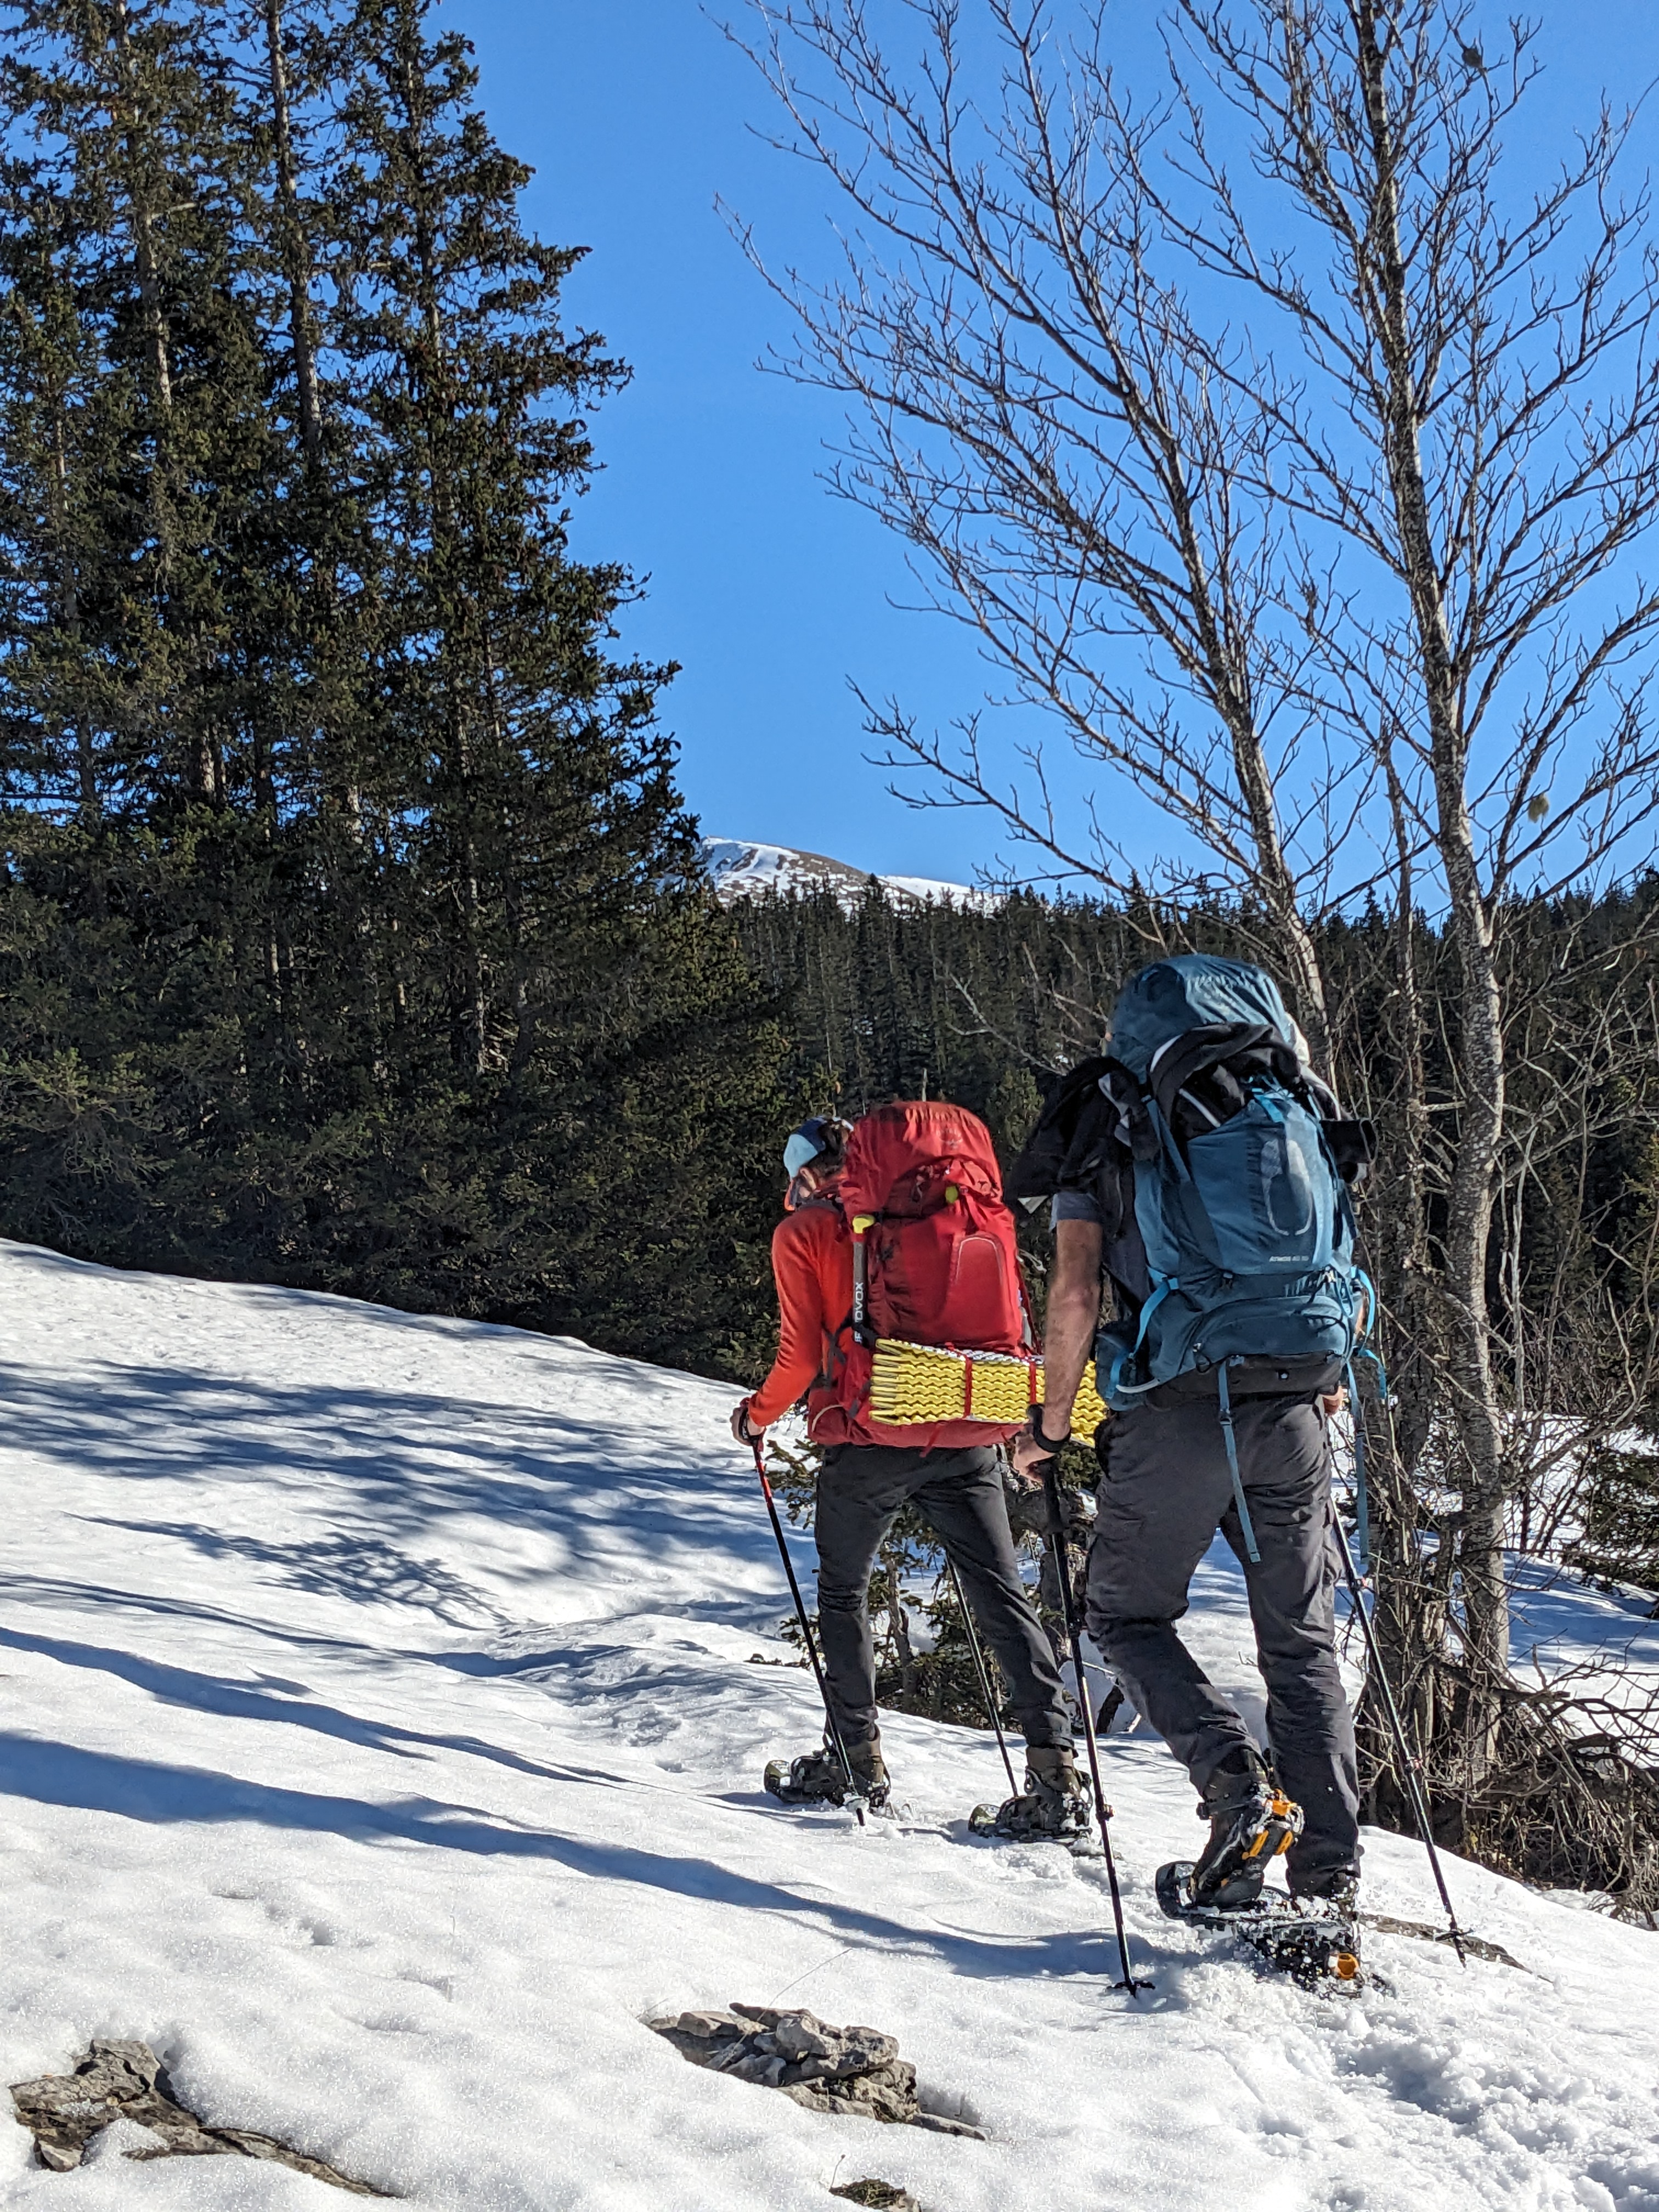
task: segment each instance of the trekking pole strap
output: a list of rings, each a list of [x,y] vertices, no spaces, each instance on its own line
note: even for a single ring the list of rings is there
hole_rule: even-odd
[[[1244,1492],[1237,1446],[1226,1364],[1224,1361],[1217,1370],[1219,1414],[1235,1500],[1248,1558],[1251,1564],[1260,1564],[1261,1557]]]

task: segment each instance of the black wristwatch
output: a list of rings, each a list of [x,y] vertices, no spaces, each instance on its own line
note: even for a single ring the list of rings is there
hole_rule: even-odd
[[[1042,1425],[1043,1407],[1040,1402],[1031,1407],[1028,1424],[1030,1434],[1038,1444],[1042,1456],[1051,1458],[1056,1455],[1069,1440],[1069,1434],[1058,1440],[1050,1439],[1044,1431]]]

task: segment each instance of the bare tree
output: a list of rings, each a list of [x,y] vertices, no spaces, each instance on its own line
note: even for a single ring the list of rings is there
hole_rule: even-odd
[[[1221,374],[1174,278],[1157,273],[1157,210],[1137,182],[1153,126],[1123,105],[1097,53],[1081,59],[1058,95],[1043,70],[1041,13],[988,1],[1009,54],[999,115],[985,123],[962,84],[951,0],[901,0],[894,14],[924,22],[933,41],[913,88],[891,67],[861,7],[813,0],[765,15],[772,40],[759,56],[795,123],[794,148],[822,164],[881,243],[851,239],[847,279],[816,290],[793,276],[776,280],[802,315],[808,345],[787,367],[860,403],[836,482],[919,549],[935,607],[971,624],[1025,697],[1054,712],[1085,757],[1131,779],[1185,834],[1164,886],[1187,898],[1219,889],[1242,898],[1291,984],[1299,1017],[1322,1066],[1329,1048],[1322,980],[1310,930],[1372,766],[1331,754],[1307,695],[1313,644],[1327,613],[1324,580],[1304,556],[1283,507],[1257,496],[1283,438],[1236,349]],[[1109,826],[1109,786],[1091,822],[1066,822],[1048,796],[1039,758],[1026,787],[1000,788],[970,732],[957,757],[892,706],[872,719],[901,754],[934,770],[945,793],[996,809],[1015,836],[1062,870],[1126,890],[1136,871]],[[827,82],[813,89],[793,68],[793,45],[817,59]]]
[[[1109,824],[1122,778],[1162,809],[1178,836],[1162,881],[1188,897],[1220,891],[1288,980],[1318,1059],[1376,1067],[1376,1048],[1342,1054],[1321,931],[1369,894],[1388,915],[1392,1207],[1376,1223],[1414,1392],[1393,1482],[1399,1631],[1421,1650],[1455,1631],[1475,1685],[1506,1679],[1505,1514],[1538,1463],[1540,1428],[1515,1417],[1534,1322],[1504,1308],[1505,1254],[1547,1151],[1576,1125],[1552,1103],[1513,1114],[1510,1056],[1530,1009],[1505,943],[1528,907],[1643,861],[1659,795],[1659,742],[1644,707],[1659,603],[1638,561],[1659,505],[1659,380],[1650,356],[1659,278],[1644,242],[1645,192],[1621,200],[1615,171],[1631,126],[1603,111],[1550,176],[1510,178],[1504,136],[1536,75],[1529,32],[1515,25],[1489,53],[1454,0],[1175,0],[1157,105],[1138,105],[1113,75],[1101,14],[1079,8],[1062,40],[1044,0],[755,0],[763,33],[751,48],[791,119],[782,144],[824,170],[851,213],[838,278],[775,275],[805,336],[786,368],[854,403],[835,483],[906,537],[932,605],[969,624],[1019,700],[1048,708],[1097,775],[1091,819],[1068,820],[1036,750],[1003,778],[973,726],[956,750],[893,703],[872,716],[896,757],[932,771],[936,798],[994,807],[1013,837],[1117,890],[1137,873]],[[1420,1492],[1429,1475],[1458,1503],[1433,1515],[1442,1544],[1431,1599],[1403,1607],[1422,1573]],[[1473,1779],[1498,1753],[1496,1688],[1468,1737]],[[876,22],[915,50],[895,61]]]
[[[1412,833],[1430,854],[1459,969],[1455,1067],[1455,1140],[1449,1149],[1437,1285],[1449,1334],[1440,1376],[1461,1448],[1459,1556],[1465,1637],[1495,1676],[1508,1665],[1503,1525],[1516,1471],[1507,1457],[1489,1301],[1493,1222],[1505,1141],[1507,1050],[1501,937],[1517,890],[1591,878],[1652,816],[1659,747],[1641,702],[1659,598],[1629,559],[1659,510],[1659,391],[1649,351],[1659,291],[1643,238],[1647,202],[1618,198],[1613,167],[1629,127],[1603,112],[1565,167],[1518,206],[1502,187],[1503,131],[1534,80],[1529,33],[1517,24],[1490,64],[1472,37],[1468,8],[1418,0],[1384,18],[1372,0],[1297,0],[1240,9],[1180,0],[1189,49],[1247,131],[1252,172],[1293,226],[1294,243],[1258,244],[1261,228],[1209,142],[1200,92],[1182,81],[1184,175],[1200,188],[1191,215],[1157,191],[1164,223],[1200,269],[1244,289],[1296,345],[1307,386],[1267,399],[1289,470],[1284,495],[1302,518],[1364,564],[1328,653],[1347,677],[1353,742],[1386,750]]]

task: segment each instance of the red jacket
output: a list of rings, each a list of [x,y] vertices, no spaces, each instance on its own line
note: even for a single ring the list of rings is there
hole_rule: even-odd
[[[769,1426],[822,1380],[825,1401],[836,1334],[850,1320],[853,1298],[852,1241],[839,1206],[827,1195],[811,1200],[784,1217],[773,1234],[771,1254],[780,1309],[780,1337],[776,1358],[766,1379],[748,1403],[751,1427]]]

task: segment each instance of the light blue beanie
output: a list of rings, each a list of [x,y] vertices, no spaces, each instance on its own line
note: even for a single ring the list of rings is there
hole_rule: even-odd
[[[792,1133],[786,1144],[783,1158],[786,1171],[792,1179],[823,1151],[824,1123],[815,1117]]]
[[[847,1126],[829,1115],[807,1117],[789,1136],[784,1150],[784,1165],[791,1181],[834,1145],[837,1133],[845,1133]]]

